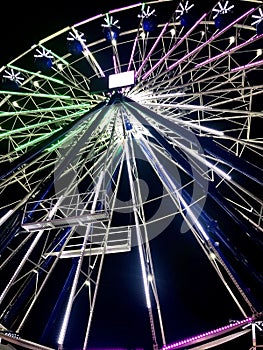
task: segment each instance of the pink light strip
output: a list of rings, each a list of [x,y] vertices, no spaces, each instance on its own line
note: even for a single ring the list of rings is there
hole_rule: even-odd
[[[139,74],[146,63],[148,59],[154,50],[158,43],[162,37],[162,36],[166,29],[169,24],[169,22],[167,22],[163,28],[157,39],[149,52],[144,60],[136,73],[135,77],[139,76],[137,75]]]
[[[77,27],[92,21],[102,17],[105,17],[105,13],[103,14],[99,14],[97,15],[80,22],[74,25],[73,27]],[[139,3],[121,8],[114,9],[108,12],[110,14],[121,11],[126,10],[140,6],[142,6],[142,4],[141,2]]]
[[[193,30],[199,25],[202,20],[206,17],[207,13],[201,16],[201,17],[187,32],[169,51],[154,65],[151,69],[142,76],[142,80],[146,79],[166,58],[183,42],[188,35],[190,35]],[[144,61],[143,63],[145,63]]]
[[[251,68],[262,65],[263,64],[263,60],[258,61],[254,62],[241,66],[231,69],[231,72],[234,72],[239,71],[245,69]]]
[[[186,59],[194,54],[198,51],[199,51],[205,46],[217,38],[239,21],[256,10],[253,8],[251,9],[239,17],[226,27],[213,36],[208,40],[190,52],[182,58],[175,62],[175,63],[168,67],[168,71],[172,69],[176,66],[178,65]]]
[[[248,45],[253,42],[257,40],[262,38],[263,36],[263,34],[256,36],[254,36],[245,42],[238,45],[217,55],[198,64],[197,63],[195,67],[198,68],[214,61],[226,55],[230,54],[247,45]]]
[[[218,336],[219,334],[224,333],[227,331],[230,331],[241,326],[252,322],[253,318],[251,317],[249,318],[235,322],[226,326],[221,327],[214,330],[209,331],[186,339],[184,340],[179,341],[169,345],[165,345],[162,349],[163,350],[177,349],[182,347],[186,347],[184,346],[187,345],[193,344],[199,341],[203,341],[214,336]]]
[[[108,13],[110,14],[118,12],[119,13],[121,11],[127,10],[133,8],[140,6],[142,6],[142,3],[141,2],[136,4],[126,6],[124,7],[114,9],[109,11]]]

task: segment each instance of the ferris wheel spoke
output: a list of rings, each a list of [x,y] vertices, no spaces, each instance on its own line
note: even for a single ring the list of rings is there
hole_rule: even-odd
[[[173,0],[155,0],[111,10],[67,27],[45,38],[0,69],[2,84],[0,90],[0,147],[1,151],[0,198],[1,253],[0,324],[2,329],[14,331],[24,336],[16,344],[24,348],[54,350],[44,345],[58,344],[59,349],[117,346],[159,349],[175,349],[187,346],[209,346],[203,338],[173,343],[177,333],[170,327],[168,318],[176,308],[175,294],[171,295],[167,291],[179,292],[177,272],[187,266],[180,262],[178,271],[172,270],[180,258],[181,243],[184,249],[184,259],[194,258],[196,244],[219,280],[212,281],[207,288],[224,289],[227,306],[223,317],[215,303],[210,309],[209,298],[194,290],[202,305],[202,316],[191,313],[199,321],[201,317],[214,326],[236,311],[247,319],[241,324],[251,327],[246,315],[257,318],[262,306],[263,272],[259,263],[263,248],[262,156],[263,142],[260,131],[263,118],[261,103],[263,86],[260,80],[262,68],[262,8],[256,0],[240,1],[240,7],[233,6],[230,1],[194,6],[191,1],[182,2],[175,8]],[[143,294],[145,302],[133,303],[132,313],[140,315],[132,327],[126,327],[120,307],[124,300]],[[39,328],[32,333],[35,317],[42,312]],[[123,339],[118,343],[120,322]],[[139,343],[145,335],[147,345]],[[47,307],[43,311],[41,305],[44,299]],[[145,328],[144,315],[150,324]],[[125,315],[131,311],[125,304]],[[129,338],[133,339],[132,344],[126,344]],[[137,343],[138,331],[142,337]],[[195,263],[194,269],[203,268]]]
[[[263,37],[262,33],[261,35],[255,35],[246,41],[230,49],[226,50],[223,52],[204,61],[200,63],[196,64],[195,68],[199,68],[205,65],[212,63],[212,62],[222,58],[223,57],[233,53],[242,48],[247,46],[256,41],[261,39]]]
[[[191,52],[187,54],[184,57],[168,67],[168,70],[174,69],[177,65],[185,60],[189,57],[193,55],[198,51],[199,51],[205,46],[209,44],[213,41],[219,37],[223,34],[230,28],[235,24],[242,20],[255,11],[255,10],[253,7],[252,9],[246,12],[235,20],[230,24],[215,34],[211,36],[211,38],[199,46]]]

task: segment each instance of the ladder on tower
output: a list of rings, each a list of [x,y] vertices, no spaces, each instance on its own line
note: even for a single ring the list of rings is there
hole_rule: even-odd
[[[109,217],[109,210],[107,196],[105,191],[100,191],[96,199],[96,205],[95,209],[93,208],[94,192],[80,193],[65,196],[53,197],[49,199],[45,199],[40,201],[32,201],[27,203],[24,212],[21,225],[25,230],[29,232],[41,230],[77,226],[85,226],[90,223],[106,221]]]
[[[81,254],[85,256],[98,255],[122,252],[126,252],[131,250],[131,231],[129,227],[123,227],[111,228],[107,227],[106,223],[109,219],[109,202],[105,191],[100,190],[96,195],[92,192],[56,197],[39,201],[28,202],[24,211],[21,226],[28,232],[43,230],[59,229],[67,227],[75,227],[76,229],[63,249],[63,251],[51,251],[44,253],[45,257],[52,256],[59,256],[59,259],[77,257]],[[86,227],[91,223],[91,230],[84,251],[82,247],[83,241],[83,233],[79,227]],[[96,205],[94,205],[94,198],[96,198]]]

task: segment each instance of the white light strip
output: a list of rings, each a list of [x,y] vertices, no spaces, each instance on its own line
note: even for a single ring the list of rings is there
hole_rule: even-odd
[[[189,122],[181,120],[176,120],[177,125],[178,124],[181,124],[189,127],[193,129],[196,129],[202,131],[218,136],[224,136],[224,132],[220,131],[210,128],[197,124],[196,124]],[[170,118],[167,118],[170,120],[174,122],[174,119]]]
[[[8,212],[1,217],[0,222],[0,226],[13,214],[14,210],[9,210]]]
[[[165,177],[165,181],[163,183],[171,193],[172,197],[173,196],[175,195],[175,199],[179,198],[180,202],[181,202],[184,209],[186,210],[187,214],[191,219],[191,225],[197,227],[199,231],[202,235],[205,240],[208,241],[210,240],[209,236],[206,233],[195,214],[194,214],[192,210],[178,190],[168,174],[159,162],[159,161],[155,155],[152,151],[145,139],[144,140],[141,136],[140,140],[143,146],[141,148],[144,154],[157,173],[161,178]]]
[[[149,309],[151,308],[151,304],[149,291],[148,280],[147,276],[145,262],[142,247],[142,243],[140,229],[140,225],[139,225],[137,213],[135,196],[133,183],[134,183],[132,176],[132,173],[130,161],[129,151],[127,142],[125,142],[124,145],[124,149],[126,156],[128,174],[133,205],[134,209],[134,216],[136,224],[136,234],[138,245],[139,254],[143,281],[145,295],[147,308]]]
[[[258,66],[263,65],[263,60],[258,61],[254,62],[241,66],[231,69],[231,72],[235,72],[246,69],[252,68]]]

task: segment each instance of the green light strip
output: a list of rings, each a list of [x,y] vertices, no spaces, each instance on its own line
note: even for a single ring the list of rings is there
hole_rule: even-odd
[[[43,94],[39,94],[27,92],[23,92],[11,91],[0,90],[0,94],[16,95],[20,96],[35,97],[51,98],[54,99],[69,99],[72,98],[68,95],[61,95]]]
[[[85,109],[84,113],[85,112],[89,111],[89,108],[90,104],[86,104],[79,104],[67,106],[43,108],[44,109],[29,110],[21,111],[3,112],[0,113],[0,117],[7,116],[22,115],[34,114],[38,114],[41,112],[53,112],[63,110],[79,109]]]
[[[19,151],[23,150],[23,149],[33,145],[47,138],[51,135],[62,129],[63,128],[59,128],[57,129],[39,137],[20,146],[14,149],[15,152],[19,152]]]
[[[88,119],[90,120],[84,120],[82,124],[78,126],[78,128],[70,130],[66,135],[64,135],[63,139],[57,141],[49,147],[45,149],[45,151],[50,152],[51,152],[56,149],[65,142],[73,138],[77,135],[81,134],[81,133],[89,128],[90,124],[92,124],[92,120]],[[93,118],[96,118],[96,115],[94,115]]]
[[[38,123],[29,125],[24,127],[18,128],[1,133],[0,134],[0,139],[3,138],[10,136],[10,135],[36,128],[36,127],[40,127],[63,121],[66,120],[74,118],[74,117],[79,115],[80,114],[79,112],[61,118],[57,118],[49,120],[45,122]]]
[[[45,152],[49,153],[53,151],[62,145],[64,141],[64,137],[62,140],[60,140],[53,144],[49,147],[45,149]]]
[[[57,141],[49,147],[44,150],[47,152],[51,152],[55,149],[56,149],[61,146],[64,142],[71,139],[75,137],[75,135],[80,134],[83,130],[87,128],[87,122],[83,122],[85,123],[83,125],[78,127],[76,130],[74,129],[70,131],[65,135],[64,135],[62,139]],[[89,121],[88,124],[90,123]]]
[[[41,44],[38,45],[46,51],[46,52],[50,53],[60,61],[62,62],[67,66],[69,66],[69,63],[65,60],[59,56],[57,55],[52,51],[46,48]]]

